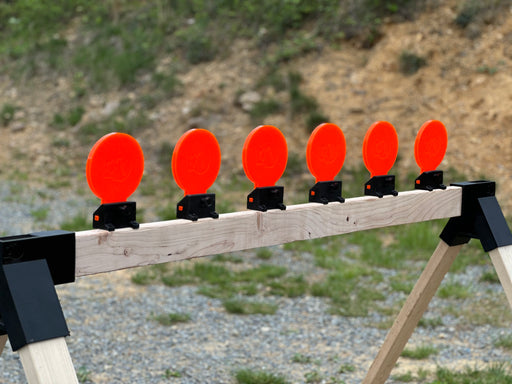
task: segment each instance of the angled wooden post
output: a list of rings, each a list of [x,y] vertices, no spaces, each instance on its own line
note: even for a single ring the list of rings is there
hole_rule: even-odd
[[[462,246],[472,238],[479,239],[484,250],[489,253],[509,302],[512,307],[512,235],[495,196],[495,183],[487,181],[477,181],[454,184],[462,188],[462,198],[461,215],[450,219],[440,235],[442,239],[408,298],[386,338],[363,383],[364,384],[381,384],[386,381],[407,342]]]
[[[18,351],[20,358],[27,380],[29,384],[78,384],[77,376],[64,337],[60,337],[39,342],[28,344],[20,349]]]
[[[396,363],[406,344],[424,313],[460,250],[463,245],[450,246],[441,240],[401,310],[387,336],[377,356],[371,366],[362,384],[380,384],[385,383]]]
[[[0,335],[0,356],[3,351],[5,347],[8,337],[7,335]]]
[[[506,296],[511,307],[512,307],[512,245],[507,246],[499,247],[489,252],[489,255],[499,278],[500,282],[504,289]]]

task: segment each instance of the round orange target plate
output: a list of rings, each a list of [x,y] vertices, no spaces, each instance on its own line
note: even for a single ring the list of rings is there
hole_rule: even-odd
[[[372,177],[377,176],[386,175],[393,166],[397,156],[398,150],[398,137],[395,128],[389,122],[379,121],[371,125],[365,136],[363,144],[363,159],[366,167],[369,171]]]
[[[415,158],[416,162],[420,168],[422,173],[435,170],[439,166],[443,159],[446,152],[448,140],[447,131],[444,125],[439,121],[435,120],[431,120],[424,123],[421,127],[416,137],[414,149]]]
[[[214,183],[218,175],[221,163],[221,151],[217,140],[213,133],[204,129],[191,129],[181,136],[174,149],[172,157],[172,172],[176,182],[183,191],[185,195],[200,194],[206,193],[208,188]]]
[[[131,194],[136,190],[142,178],[144,167],[144,159],[143,152],[138,142],[132,136],[122,133],[111,133],[104,136],[96,142],[89,153],[86,165],[86,176],[90,188],[95,195],[100,198],[102,204],[120,202],[126,201]]]
[[[286,139],[279,129],[270,125],[262,125],[252,130],[246,139],[244,144],[242,156],[243,167],[247,176],[254,184],[255,188],[273,186],[279,179],[282,175],[286,167],[288,154]]]
[[[331,181],[341,171],[346,155],[346,143],[344,135],[342,131],[337,125],[330,123],[325,123],[318,126],[312,133],[308,141],[306,152],[307,165],[310,171],[315,178],[316,182]]]

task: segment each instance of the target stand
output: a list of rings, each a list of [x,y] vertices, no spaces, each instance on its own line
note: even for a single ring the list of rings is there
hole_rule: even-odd
[[[76,277],[110,272],[123,269],[190,259],[217,254],[283,244],[295,241],[327,237],[378,228],[449,218],[440,241],[390,330],[364,380],[363,384],[381,384],[386,382],[402,351],[461,248],[471,238],[479,239],[485,251],[489,254],[509,302],[512,307],[512,235],[495,196],[495,183],[490,181],[459,182],[446,188],[416,189],[380,197],[369,195],[321,204],[314,202],[287,206],[286,209],[252,210],[222,214],[216,218],[180,219],[142,224],[136,229],[129,227],[117,228],[113,231],[98,229],[78,232],[54,231],[0,238],[0,346],[2,350],[8,338],[14,350],[18,352],[29,384],[66,384],[78,382],[65,339],[69,332],[53,285],[73,282]],[[424,167],[419,164],[423,172],[433,172],[441,161],[443,155]],[[431,130],[425,129],[420,137],[429,138]],[[335,175],[330,172],[324,181],[332,181]],[[201,170],[209,167],[196,161]],[[203,193],[204,186],[191,192]],[[216,170],[217,162],[211,166]]]

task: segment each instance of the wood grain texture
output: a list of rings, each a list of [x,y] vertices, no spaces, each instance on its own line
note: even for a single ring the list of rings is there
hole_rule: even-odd
[[[507,298],[510,305],[512,308],[512,245],[497,248],[489,252],[489,255],[491,259]]]
[[[347,199],[345,203],[331,203],[327,205],[312,203],[288,206],[286,211],[272,210],[267,212],[247,211],[223,214],[217,219],[206,218],[195,222],[184,220],[176,220],[143,224],[136,230],[125,228],[110,232],[99,230],[76,232],[76,276],[83,276],[134,267],[187,259],[235,251],[341,234],[370,229],[459,216],[461,211],[461,189],[457,187],[449,187],[445,190],[437,190],[430,192],[418,190],[402,192],[396,197],[386,196],[381,199],[369,196]]]
[[[6,335],[0,335],[0,354],[2,353],[4,349],[8,339],[8,336]]]
[[[18,351],[28,383],[31,384],[78,384],[78,380],[75,371],[66,343],[65,338],[57,338],[40,342],[28,344]]]
[[[460,250],[462,245],[453,246],[451,247],[441,240],[422,273],[401,310],[387,336],[376,358],[372,364],[367,375],[362,383],[365,384],[381,384],[385,383],[410,337],[427,308],[431,300]]]

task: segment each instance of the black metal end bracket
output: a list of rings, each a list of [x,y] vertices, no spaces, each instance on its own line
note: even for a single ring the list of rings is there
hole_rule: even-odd
[[[93,228],[98,229],[104,229],[109,231],[113,231],[116,229],[130,227],[134,229],[139,229],[139,224],[136,220],[136,202],[128,201],[124,202],[101,204],[93,215]]]
[[[177,218],[185,219],[195,221],[201,218],[210,217],[216,219],[220,216],[215,210],[215,194],[209,193],[205,194],[200,194],[186,195],[177,205]]]
[[[451,246],[468,243],[471,238],[479,239],[484,250],[488,252],[500,247],[508,245],[512,245],[512,234],[509,228],[500,206],[495,196],[495,182],[483,180],[475,181],[456,183],[450,185],[462,187],[462,199],[461,216],[450,218],[448,222],[440,235],[441,239]]]
[[[443,183],[443,171],[439,170],[430,171],[424,172],[415,179],[415,189],[418,189],[432,191],[435,189],[446,189],[446,187]]]
[[[69,332],[54,285],[72,282],[75,280],[75,233],[65,231],[49,231],[29,234],[25,235],[0,238],[0,334],[8,334],[11,345],[15,351],[30,343],[68,336]]]
[[[309,202],[315,202],[324,204],[328,204],[330,202],[338,202],[342,203],[346,200],[342,196],[342,181],[324,181],[322,182],[317,182],[309,191]]]
[[[375,196],[381,198],[386,195],[392,195],[397,197],[398,193],[395,189],[395,175],[383,175],[381,176],[373,176],[370,180],[365,183],[364,190],[364,195]]]
[[[280,186],[272,186],[268,187],[259,187],[254,189],[247,197],[247,208],[251,210],[263,211],[264,212],[270,209],[275,209],[286,210],[286,206],[283,202],[284,194],[284,187]]]

